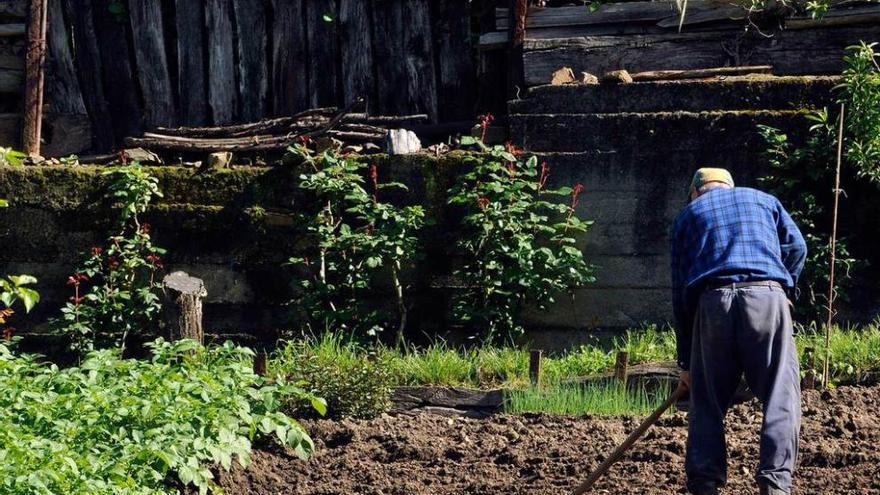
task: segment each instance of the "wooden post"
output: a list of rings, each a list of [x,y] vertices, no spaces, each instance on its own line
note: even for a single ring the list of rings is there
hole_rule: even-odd
[[[256,375],[264,377],[267,375],[267,371],[268,355],[266,351],[258,351],[254,357],[253,370]]]
[[[27,34],[25,101],[22,135],[22,147],[24,152],[30,156],[36,156],[40,154],[44,77],[44,70],[46,54],[47,12],[47,0],[31,0],[30,4]]]
[[[805,390],[816,388],[815,354],[815,349],[811,347],[807,347],[804,351],[805,365],[806,372],[802,381],[801,388]]]
[[[827,316],[825,340],[825,358],[823,368],[822,386],[827,388],[830,381],[830,370],[831,348],[830,343],[834,313],[833,306],[836,295],[835,286],[836,247],[837,235],[838,214],[840,191],[840,174],[842,161],[845,106],[842,102],[840,108],[839,124],[837,144],[837,155],[834,194],[832,229],[830,243],[830,251],[829,282],[827,306],[828,311]]]
[[[541,386],[542,364],[542,360],[543,350],[534,349],[530,351],[530,357],[529,374],[531,385],[538,388]]]
[[[203,344],[204,334],[202,324],[202,300],[207,294],[204,283],[201,279],[193,277],[182,271],[177,271],[163,277],[165,299],[163,303],[163,322],[170,340],[191,339]]]
[[[519,94],[524,94],[526,89],[525,84],[523,58],[523,45],[525,37],[527,12],[528,12],[528,0],[510,0],[509,21],[508,74],[508,97],[515,100]]]
[[[620,351],[617,355],[615,367],[615,377],[621,384],[626,385],[628,370],[628,352]]]

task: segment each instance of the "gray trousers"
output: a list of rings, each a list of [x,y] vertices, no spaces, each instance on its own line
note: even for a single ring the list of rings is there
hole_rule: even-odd
[[[690,372],[692,377],[686,464],[688,487],[693,493],[708,485],[721,486],[726,482],[727,470],[724,419],[743,372],[749,386],[763,405],[763,420],[760,442],[760,458],[756,475],[758,483],[767,484],[790,493],[792,476],[796,460],[801,417],[799,367],[787,297],[782,288],[768,285],[708,290],[702,294],[694,326]]]

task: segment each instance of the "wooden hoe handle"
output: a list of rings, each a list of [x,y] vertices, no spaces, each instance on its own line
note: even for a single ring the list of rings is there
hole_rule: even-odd
[[[683,383],[679,383],[678,387],[661,406],[660,406],[633,431],[620,446],[607,457],[598,468],[594,470],[584,482],[571,492],[571,495],[582,495],[590,490],[593,486],[610,468],[615,463],[622,458],[624,454],[671,406],[685,395],[688,389]]]

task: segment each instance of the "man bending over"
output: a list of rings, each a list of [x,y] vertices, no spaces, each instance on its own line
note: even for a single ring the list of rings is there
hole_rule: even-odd
[[[764,405],[760,444],[760,457],[756,477],[762,495],[785,495],[791,492],[793,471],[797,454],[800,423],[800,377],[787,293],[794,290],[806,256],[805,240],[790,216],[774,196],[749,188],[735,187],[729,171],[704,167],[696,172],[690,188],[690,202],[677,217],[672,227],[671,246],[673,300],[677,339],[678,363],[683,370],[681,379],[690,389],[689,426],[686,459],[687,486],[690,492],[699,495],[714,495],[726,483],[727,470],[724,419],[743,373],[750,388]]]

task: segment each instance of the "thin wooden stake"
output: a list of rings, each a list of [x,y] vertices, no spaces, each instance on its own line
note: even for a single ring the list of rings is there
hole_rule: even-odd
[[[253,370],[256,375],[264,377],[267,375],[267,371],[268,355],[266,351],[258,351],[254,356]]]
[[[47,0],[31,0],[30,5],[27,35],[26,70],[25,99],[22,134],[22,149],[28,156],[36,156],[40,154],[45,59],[46,55],[47,13]]]
[[[542,363],[542,359],[543,351],[535,349],[530,351],[530,358],[529,375],[532,386],[537,387],[541,387]]]
[[[805,390],[816,389],[815,353],[815,349],[812,347],[808,347],[804,349],[806,373],[802,381],[801,388]]]
[[[838,136],[837,158],[835,180],[833,212],[832,231],[830,241],[830,269],[827,306],[828,312],[826,325],[825,346],[825,357],[823,369],[823,387],[828,387],[830,371],[831,348],[830,344],[832,328],[832,322],[834,314],[833,307],[835,295],[835,285],[836,245],[840,188],[840,173],[842,161],[843,137],[845,109],[845,105],[841,103],[840,110]]]
[[[627,380],[628,368],[628,352],[620,351],[617,355],[615,369],[615,376],[620,383],[626,385]]]

